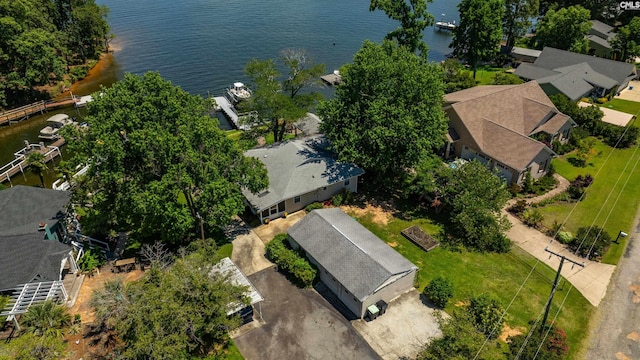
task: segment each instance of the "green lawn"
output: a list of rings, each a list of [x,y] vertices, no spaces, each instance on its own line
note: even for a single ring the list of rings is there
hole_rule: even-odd
[[[234,245],[230,242],[219,247],[217,251],[217,254],[222,258],[228,257],[231,258],[231,257],[233,246]]]
[[[637,115],[640,111],[640,102],[636,102],[627,100],[619,99],[613,99],[600,106],[631,114]]]
[[[380,225],[373,222],[371,216],[358,217],[359,222],[393,247],[420,268],[417,277],[418,286],[421,291],[429,281],[439,275],[447,276],[453,282],[455,289],[454,297],[445,310],[451,313],[456,303],[467,300],[470,296],[486,293],[497,297],[506,308],[531,270],[537,260],[516,246],[507,254],[486,254],[450,251],[441,247],[426,253],[401,235],[400,231],[412,225],[418,225],[428,233],[435,234],[439,232],[439,227],[427,219],[419,218],[404,220],[395,218],[386,225]],[[550,318],[555,315],[559,305],[568,293],[568,297],[558,317],[558,323],[566,332],[571,347],[570,358],[580,358],[582,349],[586,348],[587,332],[587,325],[594,308],[576,289],[568,291],[571,285],[563,281],[559,287],[551,309]],[[543,308],[550,291],[555,274],[554,270],[539,262],[537,267],[525,284],[507,314],[506,321],[510,327],[528,327],[528,320],[537,318]],[[493,342],[490,346],[504,345]]]
[[[553,161],[557,173],[570,180],[581,174],[591,174],[595,179],[588,191],[586,198],[578,203],[557,203],[543,207],[541,210],[545,218],[544,223],[549,228],[555,221],[562,223],[566,221],[565,229],[575,234],[578,228],[584,226],[590,226],[596,220],[595,225],[602,226],[614,239],[620,230],[631,234],[634,219],[640,204],[640,173],[640,167],[634,167],[640,160],[640,152],[634,152],[637,147],[626,149],[613,149],[598,141],[595,147],[595,152],[585,168],[574,167],[568,161],[567,154]],[[609,264],[617,264],[624,251],[627,239],[621,239],[620,244],[613,244],[603,258],[603,262]]]
[[[482,67],[478,67],[475,79],[478,85],[488,85],[492,83],[494,79],[495,74],[504,70],[501,68]],[[471,70],[467,70],[472,74],[474,72]]]

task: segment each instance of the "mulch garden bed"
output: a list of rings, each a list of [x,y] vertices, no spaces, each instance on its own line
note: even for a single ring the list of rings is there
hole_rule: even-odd
[[[434,239],[429,235],[423,231],[420,227],[415,225],[401,231],[401,234],[418,246],[427,252],[439,246],[439,242]]]

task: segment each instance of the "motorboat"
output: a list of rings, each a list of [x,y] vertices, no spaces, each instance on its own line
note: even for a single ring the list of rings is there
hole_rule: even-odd
[[[445,30],[450,31],[454,30],[457,26],[456,27],[455,21],[451,22],[447,21],[439,21],[435,23],[436,28],[440,30]]]
[[[227,89],[227,93],[230,99],[235,103],[245,100],[249,99],[252,95],[251,90],[245,86],[242,82],[235,82],[232,86]]]
[[[67,114],[57,114],[52,116],[46,120],[47,126],[40,130],[39,139],[48,140],[55,140],[59,138],[58,133],[62,127],[72,124],[75,124],[74,120],[70,118]]]

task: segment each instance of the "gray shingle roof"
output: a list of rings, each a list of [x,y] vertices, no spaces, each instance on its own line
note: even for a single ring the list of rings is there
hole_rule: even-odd
[[[267,168],[269,179],[269,188],[261,193],[253,194],[245,189],[243,193],[251,205],[258,210],[267,208],[280,202],[347,179],[364,174],[363,170],[352,164],[340,162],[334,159],[332,153],[327,150],[328,142],[324,136],[315,136],[302,139],[298,139],[276,144],[266,147],[246,151],[244,155],[254,157],[262,161]]]
[[[314,210],[288,230],[288,234],[312,257],[351,293],[361,301],[365,299],[372,294],[387,281],[395,276],[402,275],[418,268],[386,244],[376,236],[338,208]]]
[[[610,26],[597,20],[591,20],[592,26],[591,24],[590,34],[592,34],[600,38],[608,40],[609,39],[615,36],[615,34],[613,31],[613,27]]]
[[[44,232],[38,231],[39,223],[43,222],[51,227],[57,223],[56,215],[65,208],[71,196],[66,192],[23,186],[15,186],[0,192],[0,290],[11,288],[18,284],[28,282],[37,277],[42,280],[58,280],[61,261],[71,249],[68,245],[52,240],[44,240]]]
[[[626,63],[573,52],[561,50],[549,47],[545,47],[539,57],[534,63],[535,66],[547,69],[552,70],[582,63],[586,63],[595,71],[615,81],[619,84],[623,83],[631,76],[635,76],[636,70],[634,65]]]
[[[557,69],[558,74],[542,78],[535,80],[540,84],[550,84],[572,100],[576,101],[581,98],[588,95],[596,87],[609,89],[617,85],[616,81],[596,72],[586,63],[578,64]]]

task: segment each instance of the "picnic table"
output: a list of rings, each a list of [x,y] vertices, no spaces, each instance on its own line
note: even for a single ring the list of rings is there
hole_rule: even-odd
[[[119,273],[120,272],[128,272],[135,269],[136,263],[136,259],[134,258],[128,258],[126,259],[116,260],[113,266],[115,272]]]

